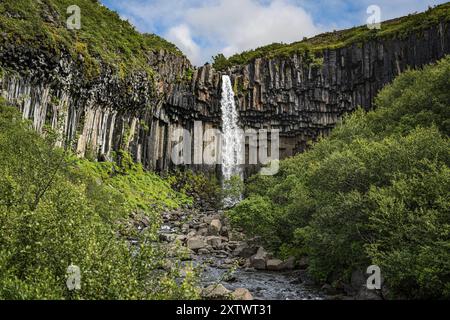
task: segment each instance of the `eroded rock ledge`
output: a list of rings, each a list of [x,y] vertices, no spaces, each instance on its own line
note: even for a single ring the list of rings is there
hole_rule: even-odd
[[[202,121],[204,129],[220,127],[221,74],[208,64],[195,70],[187,59],[162,50],[148,53],[148,60],[155,72],[154,76],[138,72],[122,79],[106,68],[94,79],[87,79],[73,60],[63,54],[57,57],[45,51],[35,51],[0,43],[0,85],[2,96],[19,107],[25,118],[31,119],[36,130],[42,132],[48,125],[60,132],[62,137],[60,145],[70,146],[81,156],[91,156],[99,158],[110,158],[113,151],[126,150],[147,169],[165,170],[171,167],[170,157],[175,142],[170,141],[172,132],[181,127],[193,132],[194,121]],[[401,39],[380,39],[337,49],[323,50],[323,62],[313,62],[302,54],[268,59],[257,59],[245,66],[236,66],[225,72],[232,77],[242,128],[277,128],[281,130],[281,158],[287,157],[304,150],[308,142],[328,133],[345,114],[354,110],[359,106],[369,109],[373,107],[373,100],[379,90],[407,68],[416,68],[435,61],[450,53],[450,42],[449,23],[443,22],[424,30],[412,33]],[[197,170],[208,166],[196,166]]]

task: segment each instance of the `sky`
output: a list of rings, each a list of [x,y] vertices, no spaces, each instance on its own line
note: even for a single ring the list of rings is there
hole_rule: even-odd
[[[381,20],[386,20],[425,10],[430,6],[448,2],[441,0],[100,0],[104,5],[113,10],[118,12],[121,17],[131,22],[140,32],[155,33],[177,45],[194,65],[198,66],[210,61],[212,56],[222,53],[227,56],[275,42],[289,43],[324,32],[343,29],[365,24],[373,12],[367,13],[369,6],[376,5],[381,9]]]

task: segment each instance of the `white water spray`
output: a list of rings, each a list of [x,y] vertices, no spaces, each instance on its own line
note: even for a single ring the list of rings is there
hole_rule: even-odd
[[[222,75],[222,97],[221,101],[222,121],[222,128],[223,132],[222,139],[222,173],[224,181],[227,181],[233,178],[234,176],[238,176],[242,178],[242,170],[240,165],[244,163],[243,159],[242,140],[243,136],[238,124],[238,114],[235,103],[234,94],[230,78],[228,75]],[[226,205],[233,205],[241,199],[226,199]]]

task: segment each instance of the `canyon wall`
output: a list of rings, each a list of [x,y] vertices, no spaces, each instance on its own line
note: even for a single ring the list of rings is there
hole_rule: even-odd
[[[202,121],[203,130],[220,127],[221,74],[229,74],[234,85],[241,128],[280,129],[281,157],[287,157],[304,150],[309,142],[329,133],[343,116],[361,106],[366,109],[372,108],[374,98],[379,90],[407,68],[416,68],[435,61],[450,53],[450,25],[444,22],[398,39],[378,39],[337,49],[326,49],[315,59],[300,53],[285,57],[259,58],[244,66],[237,66],[220,73],[208,64],[195,70],[186,58],[163,50],[148,53],[148,60],[156,74],[136,73],[122,79],[105,67],[98,78],[87,79],[72,58],[63,55],[55,56],[45,51],[35,51],[4,44],[0,46],[0,87],[2,96],[19,108],[25,118],[31,120],[35,129],[42,133],[50,127],[62,134],[59,145],[71,148],[81,156],[110,160],[112,153],[121,150],[129,151],[136,161],[153,170],[166,170],[172,166],[171,157],[175,143],[170,137],[176,130],[183,128],[194,134],[194,121]],[[194,169],[216,170],[215,166],[196,165]]]

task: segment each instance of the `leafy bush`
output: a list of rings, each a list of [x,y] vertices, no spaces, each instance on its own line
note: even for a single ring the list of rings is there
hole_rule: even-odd
[[[450,99],[450,56],[435,65],[426,67],[422,70],[406,72],[380,92],[376,100],[377,110],[368,112],[359,110],[346,118],[343,124],[334,129],[329,137],[321,140],[306,152],[281,162],[279,175],[271,177],[252,176],[246,190],[247,199],[231,211],[232,220],[247,231],[271,240],[281,256],[290,251],[298,255],[308,254],[310,259],[310,271],[318,280],[333,282],[338,279],[348,281],[352,271],[374,264],[379,265],[393,294],[414,298],[449,298],[450,224],[448,193],[448,179],[450,159],[449,121]],[[261,221],[262,227],[256,227],[252,221]]]
[[[193,198],[196,205],[211,208],[221,208],[221,187],[215,176],[210,176],[201,172],[194,172],[191,170],[176,170],[167,177],[167,180],[171,187],[176,190]]]
[[[165,251],[155,241],[160,209],[164,207],[174,207],[184,204],[188,198],[172,190],[169,185],[153,174],[137,170],[125,174],[116,172],[113,164],[96,164],[71,158],[62,150],[53,148],[56,136],[49,132],[43,139],[31,129],[31,124],[23,121],[16,109],[4,106],[0,101],[0,197],[0,299],[168,299],[197,298],[196,279],[191,270],[182,276],[178,267],[171,271],[164,271]],[[120,235],[131,213],[139,209],[149,218],[152,227],[132,235],[138,244],[134,245]],[[81,291],[69,291],[66,285],[66,269],[72,264],[81,268]]]
[[[86,0],[47,0],[43,1],[25,0],[5,0],[0,2],[0,29],[4,35],[3,41],[19,47],[25,45],[27,50],[44,49],[55,55],[66,52],[72,55],[75,60],[82,63],[88,76],[95,77],[103,64],[123,75],[128,75],[135,71],[146,71],[150,76],[153,72],[148,63],[148,52],[164,49],[176,55],[182,55],[176,46],[154,34],[141,34],[127,21],[122,20],[118,14],[110,10],[98,1]],[[81,30],[67,30],[66,25],[66,20],[69,16],[66,12],[70,5],[78,5],[81,10]]]

